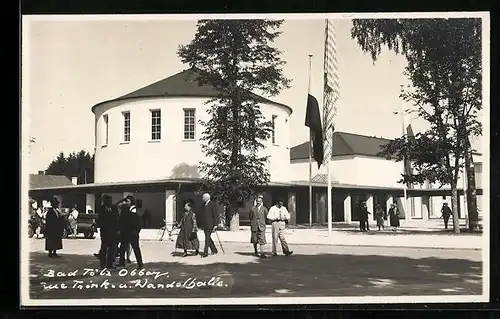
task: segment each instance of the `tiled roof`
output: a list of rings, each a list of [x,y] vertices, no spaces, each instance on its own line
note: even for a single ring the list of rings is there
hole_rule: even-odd
[[[113,101],[131,99],[157,97],[215,97],[219,95],[217,89],[209,85],[199,85],[196,78],[200,71],[194,68],[190,68],[173,75],[167,78],[163,79],[127,94],[113,100]],[[279,105],[288,109],[292,114],[292,110],[289,106],[275,102],[253,93],[251,93],[252,97],[258,101],[264,103]],[[111,101],[105,101],[92,107],[92,112],[96,106]]]
[[[333,156],[354,155],[376,156],[381,151],[381,147],[387,144],[390,140],[385,138],[373,137],[350,133],[342,132],[334,132],[333,137]],[[290,153],[290,160],[309,159],[309,143],[306,142],[291,148]]]
[[[71,181],[68,177],[61,175],[50,175],[34,174],[30,174],[29,178],[30,182],[29,189],[45,188],[60,187],[67,186],[71,186],[73,185]]]

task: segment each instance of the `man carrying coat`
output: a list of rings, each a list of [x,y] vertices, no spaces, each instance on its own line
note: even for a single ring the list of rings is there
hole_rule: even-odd
[[[208,248],[210,248],[212,254],[217,254],[218,251],[211,237],[212,232],[214,231],[219,223],[219,215],[216,208],[215,203],[211,201],[210,195],[206,192],[202,197],[205,203],[203,209],[203,214],[205,241],[204,251],[201,256],[203,258],[208,256]]]
[[[263,206],[263,199],[262,195],[259,195],[256,200],[256,205],[251,208],[249,216],[250,221],[251,225],[251,242],[254,248],[254,256],[262,258],[266,258],[266,255],[264,254],[263,247],[266,243],[266,239],[265,235],[266,229],[266,217],[268,213],[267,208]],[[260,254],[257,250],[257,245],[260,245]]]

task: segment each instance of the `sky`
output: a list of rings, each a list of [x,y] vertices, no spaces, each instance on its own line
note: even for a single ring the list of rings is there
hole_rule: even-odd
[[[92,106],[103,101],[116,98],[186,69],[177,55],[178,46],[189,43],[196,33],[196,20],[117,20],[31,21],[23,24],[23,107],[27,113],[24,123],[29,135],[36,138],[36,143],[32,145],[29,156],[31,173],[46,169],[49,163],[62,151],[66,153],[82,150],[94,153],[94,115],[91,111]],[[401,136],[402,126],[401,116],[392,113],[398,111],[402,103],[399,97],[400,85],[408,83],[403,74],[406,59],[386,49],[374,64],[369,54],[363,53],[358,45],[350,36],[351,20],[335,20],[340,84],[340,98],[337,105],[336,130],[372,136],[391,138]],[[289,19],[282,24],[282,34],[272,45],[282,50],[282,59],[287,62],[283,70],[285,76],[292,80],[291,87],[270,99],[290,106],[294,110],[290,120],[290,147],[302,143],[308,139],[308,129],[304,124],[309,74],[309,54],[312,54],[311,93],[317,97],[321,104],[323,88],[324,19],[299,20]],[[414,118],[405,120],[411,123],[417,133],[426,125]]]

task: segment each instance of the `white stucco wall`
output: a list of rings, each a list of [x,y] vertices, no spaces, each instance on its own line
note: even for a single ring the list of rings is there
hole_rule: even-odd
[[[359,156],[344,156],[340,157],[336,157],[332,160],[331,167],[331,171],[332,181],[337,183],[346,184],[372,186],[401,187],[397,181],[401,179],[401,175],[403,171],[403,164],[388,160],[376,158]],[[307,159],[302,161],[294,161],[290,166],[293,173],[293,180],[308,180],[309,176],[309,165]],[[315,162],[312,163],[313,170],[312,175],[314,176],[319,173],[323,174],[325,170],[319,171]]]
[[[331,164],[331,171],[332,181],[343,184],[347,184],[369,186],[377,186],[402,188],[402,184],[396,182],[401,179],[404,168],[403,162],[397,162],[381,158],[351,155],[353,156],[342,156],[334,157]],[[309,177],[309,164],[307,159],[305,160],[293,160],[290,165],[292,174],[292,180],[302,180],[307,181]],[[312,176],[326,173],[326,169],[322,167],[319,171],[317,165],[313,160],[312,167]],[[483,179],[486,178],[481,171],[476,173],[476,186],[480,189],[483,185]],[[474,158],[475,165],[482,165],[482,155],[475,155]],[[457,183],[459,189],[462,189],[463,185],[462,172]],[[439,183],[429,185],[433,188],[439,188]],[[415,185],[416,189],[422,186]],[[442,186],[446,189],[450,186]],[[423,188],[428,187],[425,184]]]
[[[115,101],[99,105],[94,109],[96,122],[95,183],[108,182],[152,180],[172,177],[172,171],[178,164],[198,165],[201,160],[207,160],[202,152],[200,137],[203,130],[199,120],[208,121],[206,99],[200,98],[154,98],[147,99],[124,101]],[[263,155],[271,155],[269,166],[271,174],[271,181],[287,181],[289,176],[289,120],[290,112],[287,108],[272,104],[260,104],[261,110],[266,119],[271,120],[272,116],[276,114],[276,144],[272,145],[271,138],[267,142]],[[196,133],[195,140],[184,140],[184,109],[195,109],[196,119]],[[151,110],[161,110],[161,140],[151,141]],[[130,112],[131,130],[130,142],[123,142],[123,112]],[[105,126],[103,114],[108,116],[108,142],[105,146]]]

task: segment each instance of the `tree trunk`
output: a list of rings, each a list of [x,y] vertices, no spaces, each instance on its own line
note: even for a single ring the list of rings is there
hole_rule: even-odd
[[[467,148],[465,156],[465,165],[467,181],[467,188],[466,192],[467,204],[468,215],[469,227],[470,230],[478,230],[478,217],[477,204],[476,187],[475,172],[472,152],[469,139],[467,139]]]
[[[453,224],[454,232],[459,235],[460,231],[459,219],[458,208],[459,203],[458,200],[458,195],[457,182],[453,181],[451,185],[451,202],[452,210]]]
[[[233,204],[232,206],[231,204],[231,215],[229,231],[239,231],[239,212],[237,207],[238,206]]]

